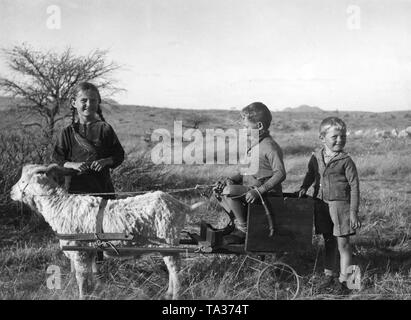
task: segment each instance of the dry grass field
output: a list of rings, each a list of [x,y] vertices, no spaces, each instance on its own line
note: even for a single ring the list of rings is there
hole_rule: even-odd
[[[359,169],[361,194],[360,215],[364,225],[354,239],[354,262],[362,268],[362,288],[344,299],[411,299],[411,138],[381,138],[349,134],[346,150],[351,154]],[[77,288],[68,260],[58,248],[58,241],[47,224],[20,204],[12,202],[9,196],[10,189],[19,177],[19,171],[24,163],[48,163],[51,149],[50,142],[42,140],[40,131],[35,127],[22,127],[23,115],[11,109],[0,112],[0,299],[77,299]],[[226,165],[154,165],[150,159],[150,151],[153,146],[148,139],[154,129],[165,128],[172,131],[174,120],[182,120],[184,128],[215,129],[238,128],[239,113],[234,110],[200,110],[164,109],[148,107],[112,105],[104,108],[106,119],[115,129],[128,155],[127,160],[113,174],[116,190],[121,191],[186,188],[201,184],[210,184],[232,172],[236,168]],[[271,134],[284,150],[287,178],[283,185],[284,191],[295,192],[302,181],[311,151],[319,145],[317,130],[320,119],[336,114],[345,120],[351,133],[357,130],[375,129],[384,130],[403,129],[411,125],[411,112],[374,113],[334,111],[336,112],[273,112]],[[184,258],[181,274],[183,291],[181,299],[259,299],[255,286],[258,263],[243,256],[211,255],[191,255]],[[91,297],[97,299],[159,299],[166,286],[167,275],[160,256],[152,255],[136,260],[105,260],[103,267],[106,286]],[[297,299],[343,299],[339,296],[321,294],[315,290],[315,282],[322,273],[321,240],[315,240],[311,251],[267,257],[268,261],[280,260],[294,267],[301,278],[301,292]],[[219,226],[224,225],[226,217],[211,199],[209,204],[198,209],[188,220],[187,229],[196,230],[201,219],[205,219]],[[62,273],[61,289],[49,290],[46,285],[47,269],[51,265],[60,266]],[[175,195],[188,203],[197,202],[201,196],[194,191]]]

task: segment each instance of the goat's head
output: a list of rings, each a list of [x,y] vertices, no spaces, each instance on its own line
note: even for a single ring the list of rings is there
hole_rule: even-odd
[[[11,194],[11,199],[15,201],[21,201],[31,206],[32,204],[32,197],[35,195],[40,195],[57,187],[59,183],[60,178],[65,175],[73,175],[73,170],[61,167],[56,164],[52,164],[47,167],[43,165],[28,164],[23,167],[21,177],[17,183],[12,187]]]

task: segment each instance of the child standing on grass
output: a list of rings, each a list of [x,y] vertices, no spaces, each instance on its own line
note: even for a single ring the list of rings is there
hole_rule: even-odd
[[[323,144],[322,148],[313,153],[308,165],[308,171],[299,192],[300,197],[305,195],[309,187],[314,184],[313,198],[317,198],[315,214],[315,226],[317,234],[322,233],[325,241],[325,277],[320,285],[320,289],[331,288],[334,283],[334,270],[337,248],[340,255],[339,293],[346,294],[350,291],[347,287],[347,269],[352,263],[352,252],[350,242],[350,236],[354,235],[357,229],[362,226],[358,216],[359,204],[359,180],[355,164],[351,158],[344,150],[346,142],[346,124],[340,119],[336,117],[328,117],[320,123],[320,139]]]
[[[60,165],[77,170],[80,174],[72,176],[66,181],[68,184],[67,188],[69,193],[84,194],[92,193],[105,199],[115,199],[114,190],[110,174],[110,169],[114,169],[122,163],[124,159],[124,151],[113,129],[105,120],[102,114],[100,94],[96,86],[87,82],[82,82],[75,87],[70,100],[72,112],[72,123],[63,129],[56,142],[53,154],[53,160]],[[97,254],[97,262],[103,262],[103,254],[100,250]],[[98,279],[99,277],[99,270],[93,270]],[[76,113],[78,116],[78,121],[74,121]]]
[[[105,122],[100,105],[101,99],[98,89],[92,83],[84,82],[78,85],[73,91],[71,98],[72,118],[72,123],[63,129],[55,145],[53,156],[53,160],[64,167],[71,168],[79,171],[79,174],[71,177],[68,188],[68,193],[96,193],[107,199],[115,198],[113,194],[104,194],[107,193],[114,193],[114,188],[111,180],[110,169],[114,169],[122,163],[124,159],[124,151],[113,129],[109,124]],[[78,116],[78,121],[74,121],[76,113]]]
[[[258,145],[258,171],[253,175],[242,175],[239,173],[227,179],[226,183],[219,183],[215,190],[221,195],[220,199],[220,203],[228,213],[232,213],[235,217],[236,230],[224,237],[225,244],[239,244],[244,243],[247,230],[247,204],[260,201],[260,195],[266,197],[268,193],[273,195],[282,196],[282,183],[286,177],[286,173],[283,161],[283,154],[281,148],[270,135],[269,128],[272,118],[271,113],[267,106],[260,102],[255,102],[242,109],[241,113],[244,127],[248,130],[248,134],[254,129],[259,131],[258,141],[252,142],[248,152],[252,152],[252,148]]]

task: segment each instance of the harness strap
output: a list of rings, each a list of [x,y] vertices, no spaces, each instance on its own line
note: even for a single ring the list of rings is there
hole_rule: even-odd
[[[103,227],[104,211],[107,205],[107,199],[102,199],[101,204],[100,202],[99,210],[96,217],[96,233],[99,234],[103,233]]]
[[[131,241],[135,237],[131,234],[123,233],[103,233],[103,225],[104,211],[107,205],[107,199],[102,199],[102,200],[99,206],[99,210],[96,217],[96,233],[71,234],[57,234],[57,236],[60,240],[89,241],[96,241],[96,246],[101,246],[108,245],[114,248],[114,247],[109,241],[114,240],[118,240]]]

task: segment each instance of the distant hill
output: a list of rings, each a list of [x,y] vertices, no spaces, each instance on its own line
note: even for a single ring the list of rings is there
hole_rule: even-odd
[[[321,108],[314,106],[304,105],[300,105],[300,106],[293,108],[291,108],[289,107],[282,110],[284,112],[296,112],[313,113],[320,113],[324,112]]]
[[[191,128],[197,127],[201,130],[209,128],[238,128],[239,110],[205,109],[186,109],[164,108],[136,105],[125,105],[119,104],[115,101],[105,100],[102,104],[103,114],[106,120],[115,128],[117,133],[126,137],[133,136],[139,137],[151,132],[156,129],[161,128],[173,131],[173,121],[182,121],[184,127]],[[397,111],[380,113],[357,111],[326,111],[314,106],[302,105],[296,108],[287,108],[283,110],[273,112],[272,132],[293,132],[316,130],[321,120],[328,116],[338,116],[346,122],[350,131],[370,129],[389,130],[396,129],[401,130],[411,126],[411,111]],[[29,120],[20,118],[23,115],[8,111],[15,106],[16,100],[5,97],[0,97],[0,130],[7,128],[14,128]],[[42,121],[37,114],[30,117],[30,122]],[[69,123],[71,119],[66,119],[65,124]]]

